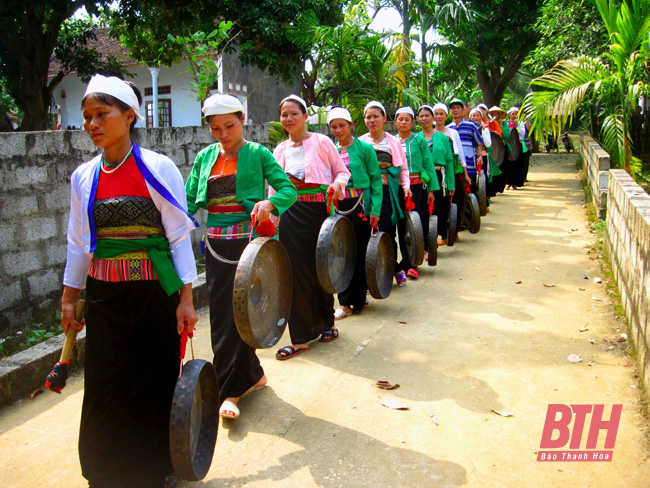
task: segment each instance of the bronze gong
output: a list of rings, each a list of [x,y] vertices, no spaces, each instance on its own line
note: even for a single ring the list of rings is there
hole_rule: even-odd
[[[465,197],[464,215],[463,216],[464,223],[470,233],[474,234],[480,231],[480,206],[477,197],[472,193],[468,193]]]
[[[356,239],[353,225],[349,219],[341,215],[331,215],[325,219],[321,227],[318,238],[316,252],[316,269],[319,282],[324,291],[333,294],[342,292],[348,287],[353,277],[356,258]]]
[[[437,257],[438,245],[437,241],[438,237],[438,215],[431,215],[429,218],[428,246],[428,253],[427,264],[430,266],[437,266]]]
[[[506,153],[506,147],[501,136],[495,132],[491,132],[492,145],[489,149],[490,154],[495,163],[499,166],[503,163]]]
[[[457,228],[458,208],[456,203],[451,203],[450,207],[448,223],[448,227],[447,246],[454,246],[455,239],[457,232]]]
[[[512,128],[510,133],[509,140],[510,145],[511,149],[510,153],[508,156],[510,160],[517,160],[521,152],[522,148],[521,143],[518,132],[516,128]]]
[[[424,238],[422,222],[418,213],[414,211],[410,211],[405,216],[405,234],[404,239],[407,249],[409,260],[412,266],[418,266],[422,264],[424,259]]]
[[[187,362],[183,367],[182,376],[177,380],[171,405],[169,438],[170,442],[170,454],[175,473],[181,480],[196,481],[203,479],[206,475],[212,462],[217,437],[219,420],[218,413],[220,404],[218,382],[214,367],[209,361],[195,359]]]
[[[286,249],[278,240],[267,237],[258,237],[248,244],[240,258],[235,275],[233,289],[233,308],[235,323],[241,337],[252,348],[271,348],[278,342],[286,327],[292,299],[292,279],[291,266]]]
[[[387,233],[383,232],[378,232],[375,234],[371,234],[368,244],[366,253],[365,272],[368,289],[372,297],[378,299],[385,299],[391,294],[395,258],[392,241]]]

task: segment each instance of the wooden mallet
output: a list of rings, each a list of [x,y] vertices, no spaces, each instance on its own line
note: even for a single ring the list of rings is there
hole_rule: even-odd
[[[70,325],[68,329],[59,361],[48,375],[46,379],[45,386],[52,391],[60,394],[62,390],[66,385],[68,374],[68,366],[70,363],[70,356],[74,345],[76,341],[76,337],[79,331]],[[81,324],[84,317],[85,300],[78,300],[75,310],[75,320]]]

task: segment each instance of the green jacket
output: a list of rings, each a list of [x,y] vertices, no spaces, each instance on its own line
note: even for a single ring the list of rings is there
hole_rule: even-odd
[[[365,207],[368,215],[380,217],[382,202],[383,194],[383,187],[381,174],[375,150],[371,145],[353,137],[353,144],[348,148],[348,152],[350,159],[350,168],[351,176],[346,187],[364,190],[364,195]]]
[[[405,141],[405,150],[409,172],[411,174],[420,174],[423,180],[428,185],[428,191],[435,191],[440,189],[439,185],[435,176],[435,165],[443,163],[436,161],[434,165],[434,157],[429,149],[428,144],[424,136],[420,133],[413,133],[411,137]]]
[[[256,202],[266,199],[265,180],[276,190],[275,194],[268,198],[275,207],[272,213],[277,216],[284,212],[296,201],[297,191],[281,167],[267,148],[255,142],[247,142],[238,152],[236,179],[236,200],[250,213]],[[213,166],[219,155],[220,145],[215,143],[201,150],[196,156],[192,170],[185,186],[187,195],[188,208],[189,214],[194,214],[200,208],[206,208],[208,180]],[[210,220],[212,216],[208,216],[207,227],[213,227],[217,225]]]
[[[432,146],[431,151],[433,155],[435,164],[437,166],[443,166],[445,169],[445,182],[447,187],[447,191],[455,191],[455,174],[454,161],[451,141],[448,136],[441,132],[437,131],[432,135]]]

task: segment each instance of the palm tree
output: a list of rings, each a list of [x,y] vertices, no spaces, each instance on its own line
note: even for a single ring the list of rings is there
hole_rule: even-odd
[[[649,57],[650,0],[593,0],[599,12],[609,36],[609,48],[603,60],[583,57],[573,60],[562,60],[540,77],[532,81],[531,85],[542,89],[526,95],[523,109],[539,132],[553,131],[557,135],[574,117],[578,109],[587,102],[591,111],[597,107],[597,116],[601,121],[599,138],[605,150],[609,152],[614,163],[619,166],[623,165],[626,171],[630,172],[631,154],[631,142],[629,126],[630,119],[641,96],[648,93],[648,74],[643,68]]]

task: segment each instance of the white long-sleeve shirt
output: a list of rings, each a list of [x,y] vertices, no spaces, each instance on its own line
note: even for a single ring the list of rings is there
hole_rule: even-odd
[[[150,174],[143,174],[153,202],[160,213],[166,236],[169,242],[174,267],[183,284],[192,283],[198,277],[189,232],[199,225],[187,213],[187,204],[183,180],[178,168],[168,157],[134,145],[134,157],[141,153],[141,160]],[[94,202],[90,202],[90,196],[94,186],[96,187],[101,154],[79,166],[71,175],[71,199],[67,238],[67,258],[63,281],[64,285],[79,289],[85,288],[90,262],[92,258],[96,239],[96,229],[91,229],[88,212],[93,210]]]

